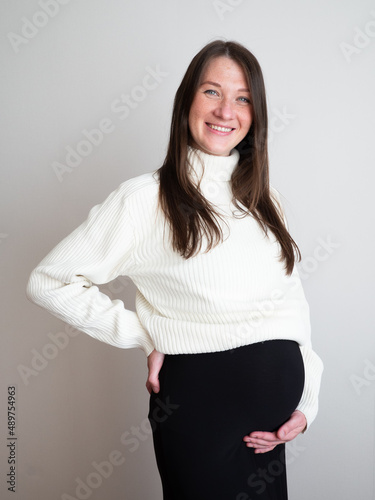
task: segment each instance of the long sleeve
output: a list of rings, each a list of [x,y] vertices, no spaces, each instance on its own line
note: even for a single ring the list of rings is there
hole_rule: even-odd
[[[93,207],[90,211],[87,219],[52,250],[31,273],[26,290],[26,295],[29,300],[46,309],[56,317],[99,340],[120,348],[142,348],[147,357],[154,348],[151,338],[140,322],[137,313],[125,309],[123,301],[118,299],[112,300],[94,284],[102,284],[111,281],[120,275],[124,275],[134,268],[134,229],[128,207],[127,182],[124,182],[100,204]]]
[[[323,369],[323,363],[319,356],[312,350],[311,334],[306,345],[300,345],[301,354],[304,362],[305,374],[305,385],[301,399],[296,409],[300,411],[305,415],[307,422],[306,430],[308,429],[318,413],[318,399]],[[287,229],[289,230],[288,224],[278,191],[272,187],[272,190],[277,201]],[[294,280],[298,280],[300,283],[300,277],[296,266],[293,273],[294,275]],[[308,318],[309,324],[310,322],[310,318]]]

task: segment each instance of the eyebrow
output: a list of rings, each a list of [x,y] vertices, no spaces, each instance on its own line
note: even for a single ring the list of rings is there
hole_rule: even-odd
[[[205,84],[209,84],[215,86],[219,88],[221,88],[221,85],[215,82],[211,81],[205,81],[201,83],[201,86]],[[250,93],[249,89],[245,88],[241,88],[237,90],[241,92],[246,92]]]

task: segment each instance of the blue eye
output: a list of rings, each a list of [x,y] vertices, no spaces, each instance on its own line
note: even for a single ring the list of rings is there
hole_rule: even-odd
[[[245,97],[240,97],[239,100],[245,103],[251,104],[250,103],[250,99],[249,99]]]
[[[207,89],[209,90],[204,91],[205,94],[212,95],[218,95],[217,91],[211,89]]]

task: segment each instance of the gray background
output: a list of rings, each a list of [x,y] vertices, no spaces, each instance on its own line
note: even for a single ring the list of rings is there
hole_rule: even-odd
[[[147,418],[148,403],[146,359],[142,350],[121,350],[99,342],[82,333],[68,337],[65,324],[28,301],[24,292],[31,269],[63,238],[85,220],[91,207],[103,201],[123,180],[157,168],[165,156],[173,97],[189,61],[203,45],[217,37],[238,40],[254,52],[264,70],[269,108],[271,182],[281,192],[292,234],[298,243],[304,257],[299,266],[311,310],[313,346],[325,363],[318,417],[306,434],[298,437],[288,451],[290,500],[374,499],[374,412],[375,366],[373,299],[374,212],[372,202],[374,175],[375,2],[367,0],[282,0],[249,0],[131,1],[127,0],[17,1],[3,0],[0,7],[1,49],[1,215],[0,238],[2,302],[0,419],[1,498],[67,500],[73,498],[151,500],[161,499],[161,490]],[[7,492],[7,389],[8,385],[17,385],[17,494]],[[75,149],[85,137],[82,131],[96,129],[104,118],[110,119],[112,129],[77,166],[58,176],[52,165],[66,164],[67,146]],[[134,287],[125,277],[100,288],[114,298],[121,298],[130,309],[134,307]],[[97,475],[94,464],[107,461],[115,449],[124,461],[105,478]],[[140,89],[148,67],[163,74],[153,89]],[[122,93],[133,96],[128,116],[115,110]],[[78,479],[95,487],[77,492]],[[60,339],[60,348],[51,338]]]

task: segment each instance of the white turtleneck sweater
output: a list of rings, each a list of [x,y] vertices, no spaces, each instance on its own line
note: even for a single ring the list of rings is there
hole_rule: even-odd
[[[28,299],[67,323],[99,340],[121,348],[142,348],[147,356],[155,349],[165,354],[196,353],[222,351],[257,342],[275,339],[295,340],[300,345],[305,367],[305,387],[298,409],[304,413],[309,426],[315,417],[318,409],[318,395],[323,364],[311,348],[309,309],[296,267],[291,277],[285,276],[284,263],[278,261],[280,246],[272,232],[266,237],[259,225],[251,215],[240,217],[232,202],[230,177],[240,157],[235,148],[228,157],[213,156],[188,148],[189,172],[194,183],[200,182],[200,191],[224,215],[226,223],[220,223],[224,233],[224,241],[205,254],[205,240],[198,255],[185,259],[172,249],[169,238],[170,229],[158,207],[158,178],[156,170],[125,181],[102,202],[91,209],[86,220],[54,248],[30,274],[26,292]],[[121,299],[112,300],[95,285],[109,282],[125,274],[136,284],[136,312],[125,309]],[[272,187],[271,192],[280,205],[279,193]]]

